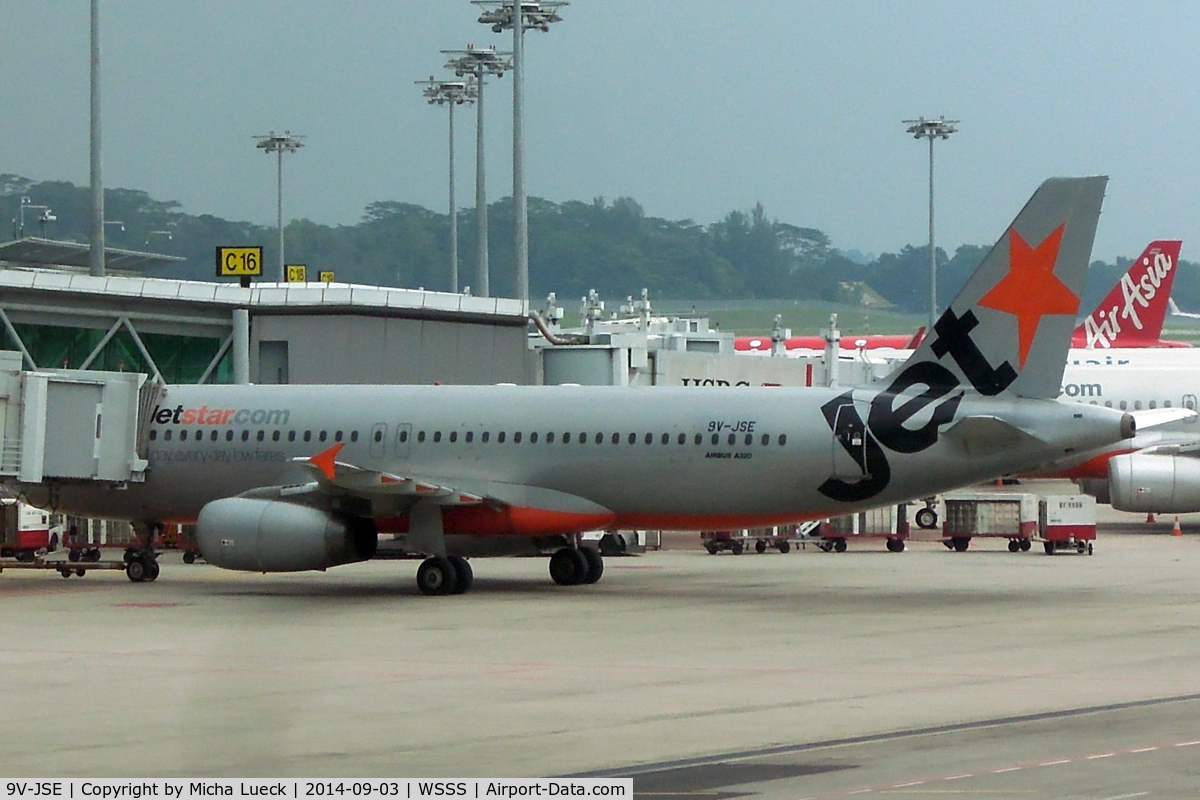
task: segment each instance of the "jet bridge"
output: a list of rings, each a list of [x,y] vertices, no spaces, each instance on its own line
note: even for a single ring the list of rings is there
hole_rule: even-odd
[[[21,355],[0,351],[0,480],[30,484],[63,481],[141,482],[145,477],[147,436],[153,410],[162,393],[162,385],[148,381],[146,374],[76,370],[21,371]]]

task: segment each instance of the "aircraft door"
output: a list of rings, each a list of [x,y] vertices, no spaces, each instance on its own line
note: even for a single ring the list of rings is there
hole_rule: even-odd
[[[396,435],[395,452],[396,457],[401,458],[407,458],[409,455],[412,437],[412,425],[409,423],[398,423]]]
[[[385,455],[386,449],[386,442],[388,426],[386,423],[378,422],[372,426],[370,437],[370,455],[374,458],[381,458]]]
[[[853,403],[848,403],[837,408],[834,425],[831,458],[831,477],[852,482],[861,480],[867,476],[867,459],[866,450],[867,434],[863,417]]]

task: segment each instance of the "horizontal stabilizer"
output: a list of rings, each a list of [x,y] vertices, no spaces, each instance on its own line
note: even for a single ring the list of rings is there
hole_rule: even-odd
[[[1136,424],[1136,430],[1141,432],[1165,425],[1177,422],[1189,422],[1197,419],[1197,411],[1185,408],[1161,408],[1157,409],[1140,410],[1131,412]]]
[[[975,456],[989,455],[1006,449],[1040,443],[1040,439],[1013,425],[997,417],[986,415],[965,417],[942,434],[960,445],[968,455]]]

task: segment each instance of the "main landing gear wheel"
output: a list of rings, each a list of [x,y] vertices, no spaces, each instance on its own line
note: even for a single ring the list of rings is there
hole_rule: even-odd
[[[886,545],[888,552],[902,552],[905,548],[905,542],[901,539],[889,538]]]
[[[155,558],[149,558],[136,557],[127,561],[125,571],[129,580],[133,582],[154,582],[160,574],[160,566]]]
[[[937,512],[933,508],[926,507],[918,510],[915,514],[915,520],[919,528],[928,530],[936,527],[938,520]]]
[[[457,571],[449,558],[435,556],[425,559],[418,569],[416,578],[418,587],[423,594],[431,596],[438,595],[446,595],[454,593],[457,585]]]
[[[565,547],[552,554],[549,563],[550,574],[555,583],[565,586],[579,585],[585,581],[589,573],[589,564],[586,555],[577,548]]]
[[[586,547],[579,549],[587,562],[587,572],[586,576],[582,582],[584,584],[593,584],[599,581],[604,571],[604,564],[602,556],[598,551]]]
[[[448,559],[454,569],[455,575],[455,584],[453,594],[463,594],[470,590],[473,583],[473,571],[469,563],[464,557],[453,555],[448,557]]]

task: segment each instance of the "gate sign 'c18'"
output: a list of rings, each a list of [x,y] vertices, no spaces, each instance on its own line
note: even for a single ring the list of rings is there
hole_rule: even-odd
[[[287,283],[296,282],[300,283],[307,282],[306,271],[306,265],[302,264],[289,264],[285,266],[285,274]]]
[[[243,247],[217,246],[216,251],[216,277],[241,276],[256,276],[262,274],[262,246]]]

